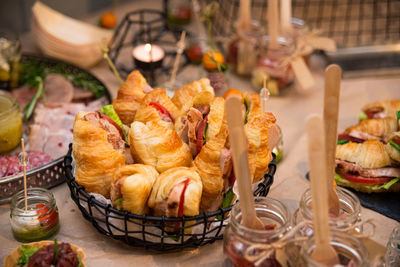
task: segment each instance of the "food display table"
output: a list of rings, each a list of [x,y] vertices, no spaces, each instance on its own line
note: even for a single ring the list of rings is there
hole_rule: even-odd
[[[121,266],[221,266],[223,259],[222,240],[197,249],[163,254],[130,247],[121,242],[116,241],[97,232],[90,222],[86,221],[71,198],[69,190],[65,183],[52,189],[56,199],[59,210],[61,226],[60,230],[56,237],[60,241],[70,242],[84,248],[87,266],[106,267]],[[320,70],[313,73],[317,81],[317,86],[313,91],[306,95],[298,93],[291,89],[279,97],[271,97],[268,103],[268,109],[274,113],[283,132],[284,152],[283,161],[279,163],[275,177],[269,196],[283,201],[293,213],[297,208],[301,195],[309,187],[309,182],[305,179],[305,175],[308,171],[307,142],[305,130],[305,120],[310,113],[322,113],[323,101],[323,74]],[[375,101],[389,99],[400,99],[400,78],[392,77],[385,78],[371,77],[370,78],[350,79],[343,80],[340,99],[339,132],[348,126],[357,122],[357,113],[364,104]],[[9,204],[2,204],[0,208],[0,263],[15,248],[20,245],[12,236],[9,220],[10,208]],[[362,208],[362,219],[366,220],[372,218],[377,230],[371,239],[381,245],[385,246],[392,230],[399,223],[371,210]],[[89,70],[107,85],[114,99],[118,88],[118,83],[105,62],[101,63]],[[248,91],[252,90],[249,82],[230,74],[229,79],[229,86]],[[132,10],[138,7],[154,7],[154,1],[136,1],[128,6],[121,5],[117,11],[121,18],[124,10]],[[192,73],[199,73],[199,67],[189,66],[178,75],[183,82],[200,78]],[[21,38],[23,50],[31,52],[38,52],[31,35],[27,34]],[[95,20],[94,16],[87,21]],[[220,96],[223,92],[217,92]]]

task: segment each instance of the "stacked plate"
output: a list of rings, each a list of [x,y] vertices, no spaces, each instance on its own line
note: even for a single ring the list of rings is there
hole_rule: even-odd
[[[102,52],[100,47],[102,43],[107,43],[110,39],[112,35],[112,31],[102,29],[93,25],[68,17],[52,9],[40,2],[36,2],[32,9],[33,15],[32,26],[32,30],[36,42],[39,47],[46,55],[69,62],[84,68],[88,68],[92,66],[102,59]]]

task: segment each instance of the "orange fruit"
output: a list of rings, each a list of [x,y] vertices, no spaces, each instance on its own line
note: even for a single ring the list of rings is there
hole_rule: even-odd
[[[207,70],[214,70],[218,69],[218,64],[224,64],[225,60],[224,61],[224,57],[220,52],[216,51],[209,51],[204,54],[203,53],[202,61],[203,67]]]
[[[237,95],[241,96],[241,91],[235,88],[231,88],[224,93],[224,97],[226,100],[228,96],[233,95]]]
[[[107,12],[103,14],[100,20],[100,23],[102,27],[110,29],[115,27],[117,23],[117,19],[115,15],[114,14],[110,12]]]

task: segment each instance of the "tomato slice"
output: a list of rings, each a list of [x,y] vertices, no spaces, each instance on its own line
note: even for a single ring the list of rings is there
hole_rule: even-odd
[[[157,109],[160,113],[165,115],[169,117],[172,122],[173,123],[174,123],[174,119],[173,118],[167,109],[160,104],[156,102],[150,102],[149,105]]]
[[[345,179],[349,181],[354,183],[367,184],[383,184],[393,179],[394,178],[386,177],[365,177],[357,175],[353,175],[348,173],[339,173],[340,176]]]
[[[398,145],[400,146],[400,138],[396,136],[390,141],[392,141]]]
[[[353,137],[347,134],[339,134],[338,136],[338,140],[345,140],[347,141],[359,143],[363,143],[365,140]]]
[[[234,183],[235,183],[236,179],[234,172],[234,171],[232,168],[231,175],[229,177],[229,186],[232,187],[233,187]]]
[[[38,215],[38,219],[40,223],[44,226],[48,227],[49,226],[53,226],[57,223],[58,219],[58,213],[53,209],[49,212],[50,208],[47,206],[43,204],[36,204],[36,211]]]
[[[196,150],[197,154],[200,153],[201,150],[203,145],[203,136],[206,125],[208,121],[208,116],[206,115],[204,119],[201,121],[197,130],[196,146]]]
[[[121,128],[121,127],[110,118],[106,115],[102,113],[99,112],[101,118],[106,120],[111,124],[116,127],[116,128],[119,132],[121,136],[122,139],[125,140],[122,129]]]
[[[180,199],[178,211],[178,217],[182,217],[183,216],[184,208],[184,195],[190,181],[190,179],[188,178],[182,183],[184,183],[184,187],[181,194]]]

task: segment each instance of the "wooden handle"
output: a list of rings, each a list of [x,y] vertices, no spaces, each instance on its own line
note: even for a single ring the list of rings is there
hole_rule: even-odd
[[[292,14],[292,5],[291,0],[281,0],[281,10],[280,8],[281,14],[281,26],[283,31],[287,33],[291,33],[292,31],[292,24],[291,20]]]
[[[250,30],[251,24],[251,1],[249,0],[240,0],[240,6],[239,10],[240,12],[239,23],[238,27],[239,25],[240,30],[246,31]]]
[[[339,107],[340,86],[342,71],[338,65],[331,65],[326,68],[325,74],[325,84],[324,107],[324,111],[323,115],[325,127],[326,145],[327,170],[328,186],[332,187],[334,179],[335,159],[335,155],[337,140],[338,111]]]
[[[244,129],[244,122],[242,114],[242,102],[240,97],[233,95],[226,99],[225,104],[226,116],[228,124],[229,138],[232,154],[233,164],[235,175],[237,180],[240,198],[239,204],[241,209],[243,224],[247,227],[251,228],[256,217],[254,201],[251,185],[250,171],[248,161],[248,157],[247,140]]]
[[[278,48],[279,46],[278,40],[279,30],[279,19],[278,0],[268,0],[268,10],[267,15],[268,15],[267,19],[268,23],[268,29],[269,33],[268,33],[270,38],[269,43],[270,48]]]
[[[315,240],[317,245],[324,245],[329,244],[329,239],[328,208],[326,169],[326,164],[324,128],[322,118],[317,115],[313,115],[308,118],[307,123],[308,149],[309,162],[312,199],[313,220]]]

